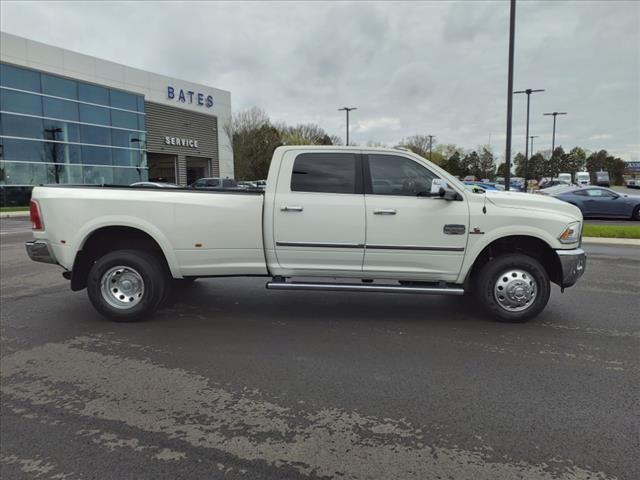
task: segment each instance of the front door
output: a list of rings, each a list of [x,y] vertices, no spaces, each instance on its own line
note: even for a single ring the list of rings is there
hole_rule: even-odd
[[[381,277],[430,281],[455,281],[461,268],[468,235],[469,213],[466,201],[450,201],[437,196],[431,196],[431,184],[438,176],[425,165],[411,158],[395,154],[365,154],[366,249],[363,268],[366,273],[376,273]]]
[[[280,267],[289,271],[288,275],[336,271],[361,273],[364,254],[365,227],[364,196],[362,190],[361,158],[360,154],[320,151],[304,153],[293,152],[283,158],[276,191],[274,214],[274,229],[276,257]]]

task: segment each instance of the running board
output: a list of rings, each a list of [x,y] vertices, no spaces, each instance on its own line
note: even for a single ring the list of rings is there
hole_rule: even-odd
[[[321,283],[272,281],[266,284],[266,289],[277,290],[306,290],[329,291],[375,292],[382,293],[406,293],[429,294],[453,295],[460,296],[464,294],[464,289],[460,288],[436,287],[417,287],[398,285],[370,284],[368,285],[361,284],[335,283]]]

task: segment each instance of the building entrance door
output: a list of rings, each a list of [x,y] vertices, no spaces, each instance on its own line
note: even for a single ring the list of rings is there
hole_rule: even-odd
[[[149,170],[149,181],[154,182],[161,182],[176,183],[176,156],[151,153],[147,153],[147,158]]]
[[[205,158],[193,157],[186,157],[187,185],[190,185],[200,178],[208,177],[211,175],[210,170],[210,159]]]

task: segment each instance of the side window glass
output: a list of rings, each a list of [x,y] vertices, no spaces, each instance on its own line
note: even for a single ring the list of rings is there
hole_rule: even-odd
[[[356,176],[357,158],[355,154],[326,152],[328,153],[306,153],[298,155],[294,162],[291,181],[291,191],[333,193],[351,194],[356,193]]]
[[[426,168],[414,161],[405,157],[390,155],[369,155],[369,168],[371,177],[372,189],[372,193],[378,195],[421,196],[430,196],[431,187],[432,181],[438,177]]]

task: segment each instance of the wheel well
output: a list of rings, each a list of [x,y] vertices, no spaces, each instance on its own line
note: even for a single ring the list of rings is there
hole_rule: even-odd
[[[476,259],[472,268],[465,280],[465,290],[472,287],[472,280],[478,273],[484,265],[494,258],[507,253],[519,253],[527,255],[538,260],[545,269],[551,281],[561,286],[562,278],[562,268],[557,253],[544,241],[535,237],[525,236],[510,236],[495,240],[483,249]]]
[[[95,261],[111,251],[126,249],[140,250],[156,254],[161,260],[167,272],[169,268],[161,248],[158,244],[150,235],[136,228],[119,226],[104,227],[92,232],[86,240],[82,248],[77,252],[71,272],[71,289],[75,291],[80,290],[86,287],[89,272]]]

